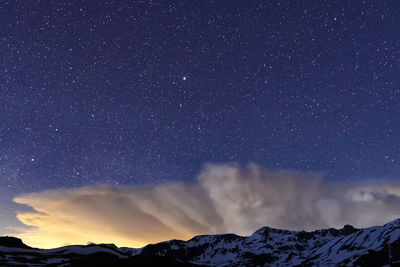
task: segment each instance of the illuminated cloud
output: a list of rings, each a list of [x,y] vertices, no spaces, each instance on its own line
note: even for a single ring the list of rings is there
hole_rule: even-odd
[[[120,246],[140,247],[147,244],[175,238],[180,239],[188,239],[195,235],[231,232],[244,235],[248,235],[260,227],[265,226],[289,229],[305,229],[309,230],[328,227],[341,227],[348,223],[360,227],[382,224],[400,216],[400,183],[393,181],[347,183],[332,183],[324,180],[322,174],[310,174],[292,171],[268,171],[254,164],[243,168],[236,165],[208,165],[198,177],[197,184],[172,184],[144,187],[120,187],[98,186],[53,190],[17,196],[13,201],[33,207],[34,212],[21,212],[17,214],[18,219],[33,228],[23,231],[18,235],[29,245],[40,247],[54,247],[69,244],[93,242],[113,242]]]

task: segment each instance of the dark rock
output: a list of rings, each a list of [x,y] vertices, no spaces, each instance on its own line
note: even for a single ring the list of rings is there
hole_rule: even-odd
[[[19,248],[30,249],[32,248],[23,243],[21,239],[13,237],[5,236],[1,236],[0,239],[0,246],[10,247]]]

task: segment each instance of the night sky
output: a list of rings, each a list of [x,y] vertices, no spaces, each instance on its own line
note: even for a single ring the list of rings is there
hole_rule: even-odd
[[[330,181],[358,181],[364,179],[395,179],[400,177],[400,2],[396,1],[55,1],[0,1],[0,234],[4,227],[17,225],[12,197],[17,194],[59,188],[101,184],[122,185],[157,184],[175,182],[193,182],[205,163],[214,162],[256,163],[268,169],[288,169],[301,171],[324,172]]]

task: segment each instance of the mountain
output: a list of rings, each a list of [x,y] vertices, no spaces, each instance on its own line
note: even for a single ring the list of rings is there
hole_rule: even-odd
[[[34,265],[59,266],[190,266],[400,266],[400,218],[382,226],[378,226],[362,229],[357,229],[347,224],[343,229],[326,229],[309,232],[282,230],[264,227],[247,237],[230,234],[196,236],[188,241],[174,240],[148,245],[139,249],[121,247],[119,248],[112,244],[91,244],[84,246],[79,245],[62,247],[54,249],[37,249],[26,246],[20,239],[9,237],[0,237],[0,266],[30,266]]]

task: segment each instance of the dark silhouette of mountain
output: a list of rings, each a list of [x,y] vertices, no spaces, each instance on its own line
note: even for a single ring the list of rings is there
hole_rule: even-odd
[[[0,246],[8,247],[19,248],[31,249],[32,248],[23,243],[21,239],[13,237],[7,236],[2,236],[4,237],[0,237]]]
[[[58,266],[62,265],[67,266],[169,266],[173,267],[190,266],[400,266],[400,218],[382,226],[378,226],[362,229],[357,229],[349,225],[341,229],[326,229],[309,232],[282,230],[264,227],[247,237],[231,234],[209,235],[197,236],[187,241],[174,240],[148,245],[139,249],[123,247],[119,248],[112,244],[92,244],[84,246],[69,246],[52,249],[34,249],[27,246],[19,239],[11,237],[0,237],[0,266],[26,266],[35,265]]]

